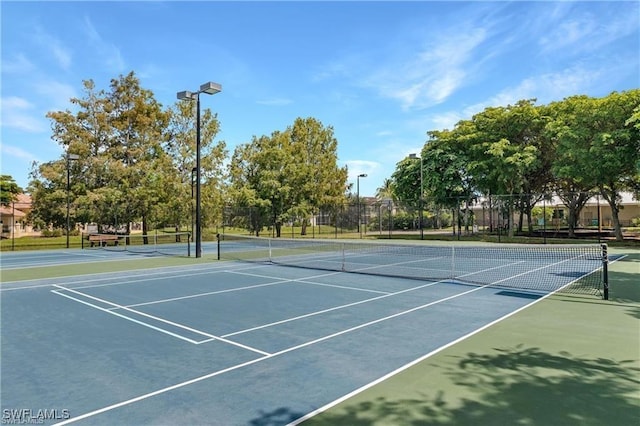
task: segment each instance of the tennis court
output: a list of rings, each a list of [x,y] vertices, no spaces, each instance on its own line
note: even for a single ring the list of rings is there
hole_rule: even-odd
[[[596,249],[546,251],[524,256],[525,252],[485,252],[481,257],[457,247],[452,275],[452,260],[439,249],[428,255],[403,246],[320,247],[294,241],[278,247],[279,242],[261,239],[221,241],[223,256],[238,259],[224,262],[204,262],[184,266],[2,283],[2,409],[6,419],[38,418],[45,424],[218,424],[223,425],[288,424],[420,358],[440,350],[519,311],[554,291],[573,288],[602,298],[602,253]],[[448,278],[430,278],[444,269]]]

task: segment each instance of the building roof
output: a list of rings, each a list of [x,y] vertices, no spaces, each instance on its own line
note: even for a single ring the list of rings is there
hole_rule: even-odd
[[[4,206],[0,206],[0,214],[3,216],[14,216],[17,218],[21,218],[26,216],[26,213],[16,208],[8,207]]]

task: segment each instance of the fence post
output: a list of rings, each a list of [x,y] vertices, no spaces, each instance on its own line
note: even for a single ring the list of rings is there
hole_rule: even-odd
[[[609,300],[609,291],[608,268],[608,248],[606,243],[602,245],[602,257],[603,279],[603,296],[604,300]]]

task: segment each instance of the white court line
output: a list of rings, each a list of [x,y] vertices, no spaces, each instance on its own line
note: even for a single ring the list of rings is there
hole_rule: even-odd
[[[406,293],[428,287],[448,281],[450,278],[445,279],[410,288],[376,297],[335,307],[313,312],[295,317],[242,330],[223,335],[222,337],[228,337],[278,325],[322,314],[329,312],[354,306]],[[522,261],[490,268],[482,271],[487,271],[524,262]],[[475,274],[476,272],[473,273],[462,275],[457,278],[466,277],[464,276]]]
[[[420,289],[435,285],[442,281],[438,281],[407,289],[394,293],[389,293],[379,296],[347,304],[325,309],[275,322],[238,331],[221,336],[224,337],[229,337],[245,333],[278,325],[318,315],[325,313],[358,305],[378,300],[403,293]]]
[[[188,276],[216,272],[230,265],[218,265],[218,266],[198,268],[196,272],[186,273],[188,265],[184,266],[178,266],[142,269],[137,269],[129,271],[119,271],[115,272],[116,276],[104,277],[110,272],[101,272],[88,274],[64,276],[49,279],[45,278],[40,278],[28,280],[7,282],[0,285],[0,291],[6,291],[38,288],[55,286],[56,284],[61,283],[70,285],[77,284],[118,280],[119,281],[101,284],[73,287],[79,289],[112,286],[128,284],[145,281],[153,280],[152,276],[170,275],[166,277],[161,277],[161,279],[167,279],[184,276]],[[55,282],[37,285],[26,285],[19,287],[1,288],[10,284],[42,281],[44,280],[55,280]],[[101,276],[101,278],[72,280],[82,276]],[[132,277],[137,277],[142,276],[147,277],[142,279],[131,279],[122,281],[123,278]],[[173,270],[165,270],[169,268]]]
[[[290,281],[308,284],[346,289],[351,290],[375,293],[384,294],[390,294],[387,292],[358,287],[337,285],[324,283],[320,283],[308,281],[317,278],[326,277],[342,273],[343,272],[334,271],[308,277],[298,278],[285,280],[288,282]],[[270,279],[276,279],[278,278],[270,276],[257,274],[252,274],[241,271],[227,271],[227,272],[240,275],[244,275],[258,277]],[[275,265],[278,266],[283,266],[281,265]]]
[[[340,285],[331,284],[325,283],[321,283],[309,281],[305,278],[300,279],[296,282],[318,286],[338,288],[343,289],[359,291],[364,292],[374,293],[386,295],[390,294],[390,292],[382,291],[367,289],[356,287]]]
[[[325,411],[356,395],[361,393],[390,378],[420,363],[434,355],[496,324],[549,297],[564,288],[569,286],[595,271],[587,272],[556,290],[545,295],[475,330],[426,354],[419,358],[406,364],[391,372],[339,398],[287,424],[286,426],[296,426],[312,417]],[[626,254],[617,259],[614,259],[610,264],[626,257]],[[565,262],[561,261],[548,266]],[[499,281],[500,282],[511,278],[512,277]]]
[[[202,376],[151,392],[146,394],[86,413],[82,415],[57,423],[56,426],[60,426],[72,423],[81,420],[137,402],[217,376],[232,371],[287,353],[354,331],[428,307],[472,293],[491,286],[493,284],[489,284],[478,287],[404,311],[375,320],[295,346],[243,363],[210,373]],[[422,360],[478,332],[536,303],[552,294],[549,294],[526,305],[513,312],[506,315],[430,353],[421,358]],[[567,260],[544,266],[549,267],[567,261]],[[296,422],[290,424],[298,424],[303,420],[298,419]],[[538,268],[530,272],[538,270],[543,268]],[[420,361],[413,361],[414,364]]]
[[[157,300],[146,302],[136,303],[138,304],[122,305],[129,308],[164,303],[193,298],[218,294],[228,293],[237,291],[250,290],[252,289],[293,282],[295,280],[282,280],[284,281],[279,281],[267,283],[228,289],[207,292],[184,296],[179,296],[171,298]],[[114,309],[120,309],[118,308],[111,308]]]
[[[60,426],[81,420],[124,406],[173,390],[199,382],[243,367],[247,366],[318,343],[371,325],[413,312],[423,308],[455,298],[479,290],[484,287],[479,287],[464,292],[398,313],[353,327],[295,346],[243,363],[207,374],[199,377],[167,387],[127,400],[75,417],[69,419],[55,424],[55,426]]]
[[[118,317],[138,324],[155,330],[179,339],[184,340],[190,343],[194,344],[198,344],[198,342],[194,340],[185,337],[151,325],[151,324],[146,323],[123,315],[82,300],[55,290],[51,290],[51,292],[63,297],[67,298],[86,305],[104,312],[114,315]]]
[[[135,314],[150,318],[154,320],[168,324],[175,327],[184,329],[193,333],[202,335],[211,339],[219,340],[234,346],[240,347],[244,349],[264,355],[270,355],[267,352],[236,342],[189,327],[181,324],[158,317],[139,311],[93,296],[71,289],[57,285],[53,286],[62,290],[77,294],[84,297],[131,312]],[[111,310],[107,310],[103,308],[101,310],[113,313],[115,312]]]
[[[43,261],[39,262],[34,260],[33,261],[7,266],[2,267],[3,270],[9,270],[22,269],[26,267],[31,268],[35,268],[56,266],[79,265],[83,265],[91,262],[88,260],[64,262],[48,261]],[[108,260],[100,260],[100,262],[108,262],[128,260],[137,260],[128,257],[124,257],[114,258],[114,256],[105,255],[107,256],[94,255],[82,254],[82,256],[89,256],[96,257],[102,259],[110,259]],[[76,253],[66,253],[74,256],[79,255]],[[59,257],[63,253],[59,253],[55,255]]]
[[[332,272],[330,273],[316,275],[302,279],[287,279],[266,283],[227,289],[200,293],[189,295],[138,303],[136,304],[122,305],[128,307],[137,307],[169,302],[212,295],[248,290],[275,285],[290,283],[298,283],[340,288],[344,289],[384,294],[391,294],[387,292],[359,288],[311,282],[306,280],[339,274],[339,272]],[[219,272],[243,275],[268,279],[278,279],[275,277],[263,275],[246,273],[237,271],[227,270],[223,270]],[[74,289],[83,288],[89,287],[74,287]],[[110,308],[113,309],[120,309],[118,308]]]

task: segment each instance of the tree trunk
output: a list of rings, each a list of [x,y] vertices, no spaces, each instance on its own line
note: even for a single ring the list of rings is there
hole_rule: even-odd
[[[508,235],[511,239],[514,235],[513,210],[513,194],[510,194],[510,196],[508,202]]]
[[[619,213],[620,207],[617,202],[617,191],[613,190],[605,190],[601,189],[601,193],[610,206],[612,214],[612,218],[614,226],[614,230],[616,241],[623,241],[623,237],[622,230],[620,224],[619,217]]]

